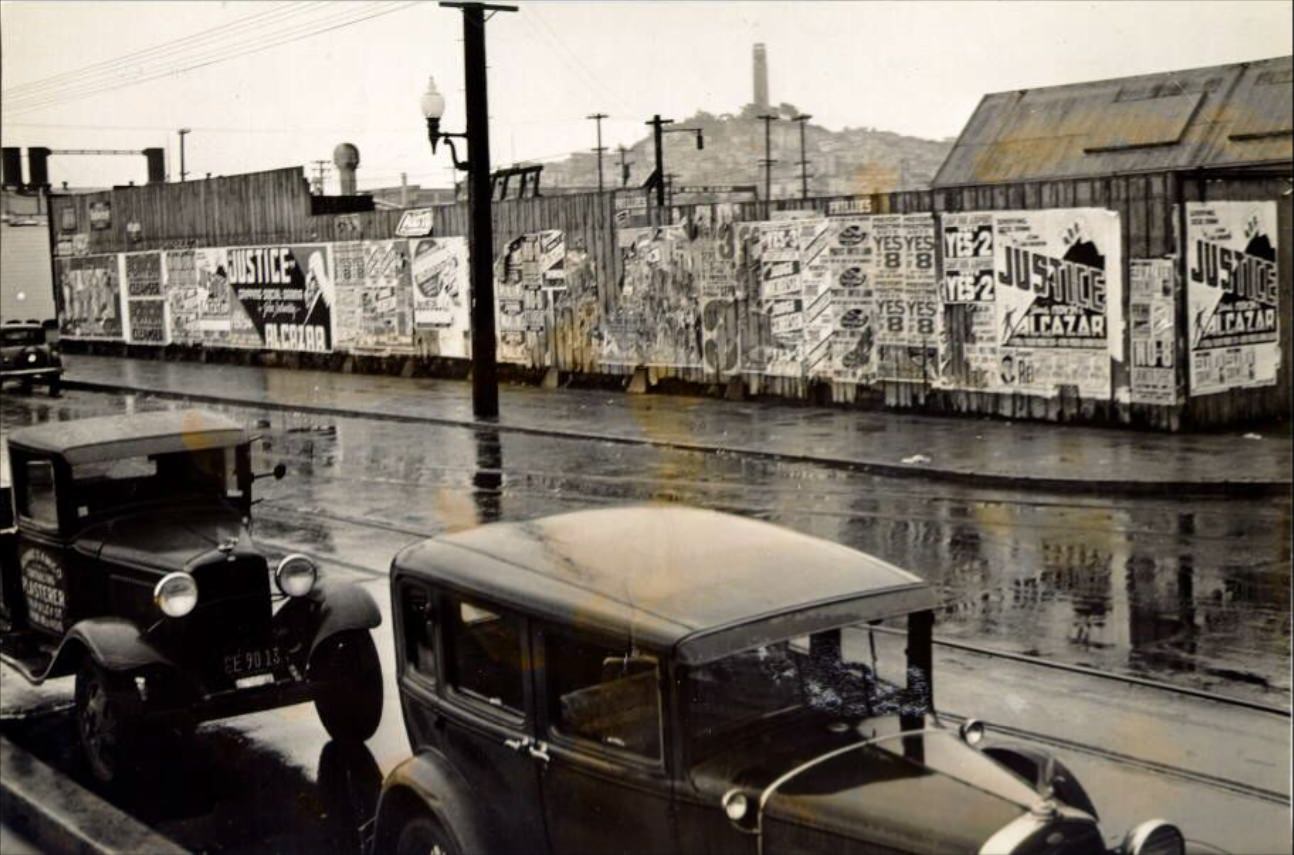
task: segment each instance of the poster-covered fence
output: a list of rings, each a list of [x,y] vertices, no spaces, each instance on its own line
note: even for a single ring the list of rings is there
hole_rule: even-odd
[[[758,390],[802,396],[814,383],[827,383],[838,401],[881,389],[891,404],[943,396],[944,409],[985,411],[989,399],[1038,402],[1070,400],[1168,409],[1238,391],[1270,389],[1282,381],[1290,297],[1281,294],[1280,261],[1289,254],[1275,201],[1189,202],[1143,217],[1130,204],[1030,208],[1045,199],[967,191],[953,201],[930,194],[895,194],[881,200],[816,200],[803,211],[790,205],[710,204],[673,209],[670,225],[613,228],[609,205],[555,218],[537,209],[506,224],[495,243],[496,311],[501,361],[584,373],[623,374],[640,367],[699,383],[739,377]],[[466,238],[452,234],[395,240],[371,217],[361,226],[328,230],[331,239],[77,255],[55,260],[67,338],[320,353],[469,357]],[[994,206],[1021,200],[1021,208],[962,209],[978,200]],[[550,214],[572,206],[544,199]],[[1181,234],[1187,257],[1173,252]],[[568,229],[541,228],[556,219]]]

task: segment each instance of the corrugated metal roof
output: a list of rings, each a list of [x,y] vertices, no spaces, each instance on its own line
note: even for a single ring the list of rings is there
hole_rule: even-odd
[[[1263,164],[1289,164],[1294,158],[1294,111],[1291,84],[1294,56],[1260,61],[985,95],[934,179],[935,188],[1040,179],[1095,177],[1117,173]]]

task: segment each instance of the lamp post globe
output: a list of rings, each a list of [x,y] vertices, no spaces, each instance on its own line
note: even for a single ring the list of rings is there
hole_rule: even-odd
[[[420,96],[420,106],[427,123],[428,137],[434,155],[440,137],[439,124],[445,108],[445,99],[437,89],[433,77],[429,77],[426,91]]]

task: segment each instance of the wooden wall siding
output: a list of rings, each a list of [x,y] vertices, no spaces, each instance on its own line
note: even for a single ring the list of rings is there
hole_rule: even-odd
[[[886,382],[872,389],[748,373],[743,376],[751,391],[792,397],[827,396],[839,402],[882,401],[888,406],[1057,420],[1094,419],[1168,429],[1221,426],[1260,418],[1289,417],[1294,361],[1291,276],[1294,267],[1288,178],[1239,176],[1208,180],[1190,173],[1153,173],[894,192],[866,197],[872,214],[1106,206],[1120,214],[1123,230],[1124,318],[1128,318],[1128,260],[1175,256],[1179,224],[1175,206],[1184,201],[1274,199],[1278,202],[1281,365],[1276,386],[1191,398],[1186,387],[1187,361],[1184,314],[1179,315],[1179,367],[1181,406],[1173,407],[933,389],[911,383]],[[61,230],[61,210],[68,205],[76,211],[77,232],[87,235],[89,254],[201,246],[228,246],[345,239],[337,233],[339,221],[358,222],[364,239],[392,237],[402,211],[381,210],[354,214],[311,216],[309,186],[300,167],[201,181],[121,188],[98,194],[51,197],[51,230],[56,241],[73,233]],[[597,332],[600,321],[611,313],[621,269],[614,215],[614,193],[545,197],[494,203],[494,255],[513,238],[525,233],[558,228],[566,233],[568,249],[582,254],[577,286],[554,298],[543,351],[561,371],[585,373],[625,373],[632,369],[601,364]],[[737,221],[763,220],[768,211],[806,209],[827,213],[839,197],[736,203]],[[461,203],[434,209],[436,234],[467,235],[469,206]],[[715,383],[728,378],[702,370],[652,367],[653,378]],[[749,299],[735,307],[744,342],[755,341],[762,334]],[[112,204],[112,227],[103,231],[89,229],[89,205],[103,200]],[[669,212],[676,222],[699,206],[682,204]],[[128,240],[126,223],[140,223],[140,240]],[[1115,387],[1128,385],[1127,363],[1114,377]]]

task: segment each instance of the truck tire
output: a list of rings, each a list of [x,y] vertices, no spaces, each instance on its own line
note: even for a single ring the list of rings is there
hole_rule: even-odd
[[[438,822],[426,814],[421,814],[408,821],[401,830],[396,842],[395,855],[461,855],[451,836],[446,833]]]
[[[316,685],[314,704],[321,721],[332,738],[339,741],[365,741],[374,734],[380,721],[383,704],[383,682],[379,658],[370,633],[363,630],[346,630],[322,641],[310,660],[310,678]]]
[[[104,668],[87,656],[77,673],[75,687],[75,716],[79,740],[89,769],[96,779],[105,784],[119,783],[129,773],[137,742],[138,722],[134,693],[128,679]]]

